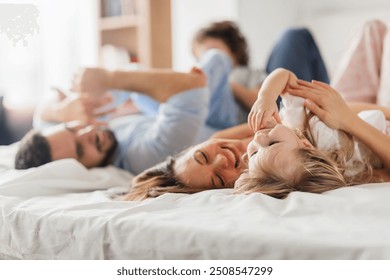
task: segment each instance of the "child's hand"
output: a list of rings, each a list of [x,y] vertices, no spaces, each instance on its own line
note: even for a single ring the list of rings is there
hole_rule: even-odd
[[[289,87],[288,91],[293,95],[302,97],[306,99],[304,105],[308,109],[316,115],[327,125],[332,128],[337,129],[348,130],[348,126],[353,122],[351,120],[356,116],[348,106],[340,94],[330,86],[325,83],[317,81],[312,81],[312,83],[300,80],[298,80],[298,85]]]
[[[278,113],[278,108],[275,100],[268,99],[264,97],[257,100],[252,107],[248,117],[248,123],[250,128],[255,132],[263,128],[267,127],[269,122],[273,122],[281,123],[280,117]]]

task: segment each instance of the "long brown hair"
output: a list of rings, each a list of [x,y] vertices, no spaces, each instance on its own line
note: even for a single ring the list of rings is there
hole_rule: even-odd
[[[123,200],[143,200],[147,198],[154,198],[166,193],[182,193],[191,194],[210,189],[210,186],[204,186],[194,187],[184,183],[175,173],[174,166],[176,159],[188,151],[186,150],[175,157],[171,157],[159,164],[146,170],[133,178],[131,187],[128,193],[121,198]]]

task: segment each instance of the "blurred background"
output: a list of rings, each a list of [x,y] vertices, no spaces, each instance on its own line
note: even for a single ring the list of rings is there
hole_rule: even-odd
[[[331,75],[354,28],[364,20],[372,18],[380,18],[390,22],[390,0],[272,0],[88,0],[50,0],[16,1],[11,4],[0,1],[0,144],[5,145],[19,140],[31,126],[32,114],[36,105],[44,95],[49,94],[53,86],[68,89],[74,74],[82,66],[102,66],[110,69],[125,68],[131,69],[170,68],[180,71],[187,71],[195,62],[191,52],[191,43],[194,33],[201,27],[212,21],[223,20],[232,20],[236,21],[247,39],[250,47],[251,67],[264,68],[268,56],[277,37],[283,29],[290,27],[308,27],[314,35]]]

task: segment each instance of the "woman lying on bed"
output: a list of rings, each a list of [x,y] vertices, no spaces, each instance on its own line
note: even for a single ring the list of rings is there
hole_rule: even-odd
[[[233,187],[234,183],[237,192],[260,192],[280,198],[287,196],[292,191],[306,191],[318,193],[350,185],[382,181],[372,172],[373,168],[382,168],[382,161],[386,167],[390,167],[390,139],[382,132],[386,130],[385,115],[390,120],[390,109],[373,105],[358,104],[348,107],[339,94],[326,84],[318,82],[309,83],[297,79],[294,74],[284,69],[277,69],[267,77],[265,81],[250,115],[250,127],[256,132],[254,136],[247,125],[217,133],[216,137],[226,137],[226,132],[232,137],[250,136],[241,140],[215,138],[193,147],[151,169],[147,170],[134,178],[131,190],[126,196],[127,199],[139,199],[158,196],[166,192],[193,193],[208,189]],[[304,102],[306,107],[319,115],[327,125],[320,121],[316,116],[305,122]],[[285,107],[281,111],[280,119],[275,101],[280,93],[282,97],[282,103]],[[366,109],[376,109],[382,111],[370,111],[362,112],[369,124],[360,119],[355,112]],[[290,95],[289,93],[304,97],[310,97],[312,101]],[[353,141],[351,134],[362,141],[360,142]],[[366,144],[367,148],[362,143]]]
[[[260,192],[281,198],[296,190],[320,193],[329,190],[351,185],[388,180],[387,171],[390,166],[390,139],[383,132],[387,129],[385,120],[390,118],[389,109],[371,104],[354,104],[349,108],[339,94],[329,86],[320,82],[307,83],[300,81],[289,71],[280,69],[275,71],[266,79],[250,115],[249,124],[256,133],[248,148],[248,156],[243,158],[245,147],[248,141],[215,139],[192,148],[174,158],[146,171],[134,178],[133,186],[125,199],[140,199],[157,196],[167,192],[191,193],[212,188],[232,187],[236,179],[243,173],[236,183],[237,192]],[[284,125],[282,125],[275,103],[276,97],[282,93],[284,108],[281,113]],[[239,132],[230,129],[231,136],[252,136],[249,128],[241,127]],[[305,106],[325,122],[327,126],[316,117],[307,117],[303,105]],[[355,113],[369,109],[380,110],[365,112],[361,116],[365,117],[369,124],[361,120]],[[371,22],[363,28],[376,30],[377,22]],[[286,92],[303,97],[301,98],[292,96]],[[355,142],[352,135],[361,140]],[[383,169],[381,173],[372,169]],[[371,33],[364,32],[365,36]]]

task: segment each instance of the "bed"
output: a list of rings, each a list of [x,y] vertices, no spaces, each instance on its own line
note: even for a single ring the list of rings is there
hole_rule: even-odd
[[[124,202],[115,199],[117,195],[128,189],[132,175],[114,167],[87,169],[72,159],[61,160],[28,170],[13,170],[13,158],[18,144],[0,147],[0,259],[390,259],[390,183],[370,184],[330,191],[322,195],[296,192],[282,201],[260,194],[236,195],[229,189],[207,191],[191,195],[183,194],[167,194],[160,197],[139,202]]]

